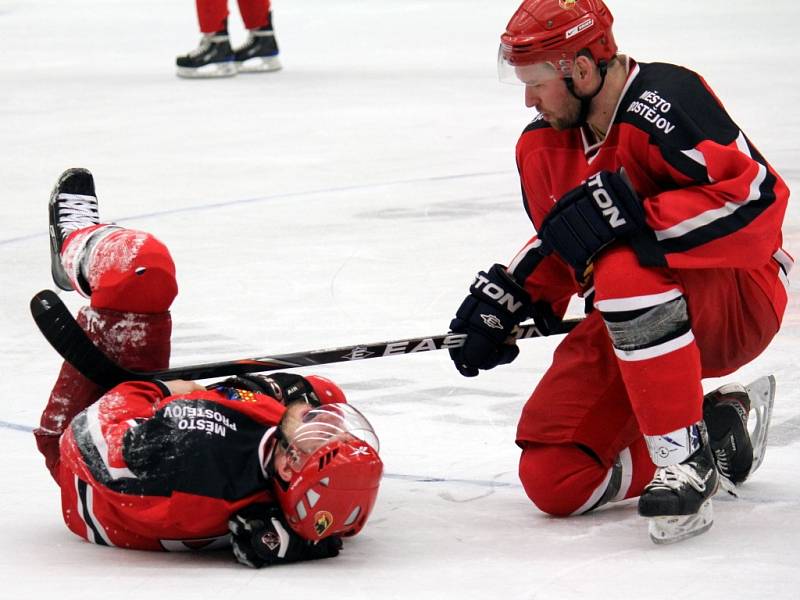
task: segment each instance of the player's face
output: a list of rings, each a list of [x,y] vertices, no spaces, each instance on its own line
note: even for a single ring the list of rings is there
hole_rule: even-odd
[[[285,444],[279,444],[275,451],[274,462],[275,472],[285,481],[291,481],[293,473],[299,473],[309,457],[323,445],[339,440],[346,441],[356,439],[350,430],[363,431],[365,435],[370,433],[374,436],[371,426],[362,415],[348,405],[332,403],[315,408],[301,401],[296,401],[289,405],[279,425]],[[376,435],[374,440],[370,439],[375,448],[379,447]],[[358,416],[363,422],[358,421]]]
[[[285,439],[291,439],[294,435],[297,429],[303,423],[303,417],[311,411],[312,407],[304,402],[294,402],[288,406],[286,412],[282,418],[279,426]],[[296,457],[280,444],[275,450],[274,465],[277,474],[285,481],[290,481],[292,473],[292,464]]]
[[[564,81],[549,64],[542,63],[515,68],[517,76],[525,85],[525,103],[527,107],[534,108],[554,129],[561,130],[573,127],[578,123],[581,108],[580,103],[569,91]]]

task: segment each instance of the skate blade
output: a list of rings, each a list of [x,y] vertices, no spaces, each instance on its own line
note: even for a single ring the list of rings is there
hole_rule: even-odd
[[[648,521],[650,538],[655,543],[661,545],[675,543],[701,534],[710,529],[713,523],[713,513],[711,501],[707,499],[696,514],[688,515],[650,517]]]
[[[755,472],[760,466],[763,461],[766,449],[768,432],[774,401],[776,385],[774,376],[770,375],[758,379],[745,386],[752,406],[748,420],[748,428],[753,448],[753,463],[748,476]]]
[[[271,57],[256,57],[237,63],[236,64],[239,73],[254,73],[278,71],[283,68],[278,56],[273,56]]]
[[[182,78],[195,79],[230,77],[237,74],[237,67],[231,60],[230,62],[213,63],[196,68],[181,67],[177,67],[176,72],[177,76]]]

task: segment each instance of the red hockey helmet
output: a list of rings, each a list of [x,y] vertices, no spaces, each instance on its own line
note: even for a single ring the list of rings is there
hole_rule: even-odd
[[[602,0],[525,0],[511,18],[502,36],[498,56],[498,71],[501,81],[520,83],[518,68],[539,63],[549,63],[562,78],[571,77],[573,62],[578,52],[585,49],[590,51],[595,62],[607,61],[617,54],[617,48],[612,31],[613,17]]]
[[[314,408],[309,406],[301,407],[300,423],[283,445],[291,475],[289,482],[275,479],[275,493],[289,525],[297,534],[307,540],[316,541],[332,535],[353,536],[362,529],[374,506],[383,470],[383,464],[378,454],[379,446],[378,438],[369,422],[359,411],[348,404],[333,403]]]

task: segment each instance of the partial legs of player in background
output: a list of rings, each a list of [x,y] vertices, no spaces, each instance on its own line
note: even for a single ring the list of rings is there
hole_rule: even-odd
[[[227,0],[196,0],[198,18],[203,35],[196,49],[176,59],[177,76],[187,78],[203,78],[230,77],[240,72],[247,73],[277,71],[282,67],[278,57],[279,51],[274,32],[273,23],[269,0],[238,0],[239,10],[245,26],[248,30],[248,38],[242,45],[234,49],[231,45],[227,27],[228,12]]]

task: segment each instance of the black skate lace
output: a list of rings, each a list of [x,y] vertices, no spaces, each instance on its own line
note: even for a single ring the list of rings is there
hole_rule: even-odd
[[[61,193],[58,198],[59,204],[59,210],[58,225],[61,230],[66,231],[70,231],[82,228],[99,223],[99,215],[96,200],[93,196],[89,196],[74,194],[67,194]]]
[[[677,464],[658,469],[649,487],[652,488],[661,488],[673,490],[678,490],[682,485],[688,484],[697,491],[701,493],[705,492],[707,478],[700,477],[694,468],[686,464]]]

